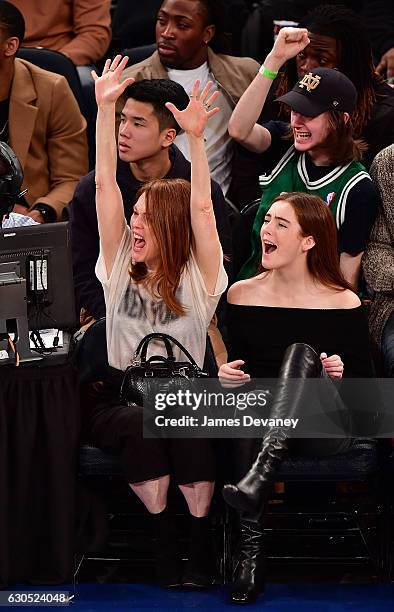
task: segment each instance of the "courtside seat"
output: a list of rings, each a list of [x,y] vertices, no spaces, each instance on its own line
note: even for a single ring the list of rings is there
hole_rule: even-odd
[[[151,518],[142,504],[130,490],[124,478],[121,466],[117,457],[90,445],[83,445],[80,450],[79,473],[83,489],[81,515],[88,517],[86,523],[81,525],[81,539],[86,545],[79,545],[79,551],[75,558],[74,587],[86,570],[89,576],[96,571],[100,572],[100,565],[106,567],[111,564],[115,573],[124,571],[123,567],[129,567],[131,579],[145,580],[147,575],[151,575],[151,568],[154,561]],[[221,484],[217,489],[212,503],[211,514],[212,536],[214,544],[218,580],[222,583],[228,582],[230,562],[229,516],[220,492]],[[186,559],[188,554],[187,545],[188,517],[185,502],[176,487],[171,485],[169,492],[169,509],[176,518],[181,558]],[[91,512],[86,508],[95,508]]]
[[[345,565],[357,564],[367,568],[381,580],[386,576],[386,542],[387,534],[383,479],[382,456],[379,443],[372,439],[356,439],[352,449],[342,454],[318,458],[292,455],[283,462],[276,479],[276,483],[271,502],[268,506],[265,525],[268,556],[274,562],[285,560],[297,563],[315,563]],[[294,537],[289,541],[290,531]]]
[[[384,489],[386,497],[386,505],[385,540],[386,548],[385,546],[386,573],[387,577],[390,582],[394,582],[394,490],[393,486],[394,478],[394,452],[391,447],[384,465],[385,470]]]
[[[314,457],[292,456],[288,457],[282,464],[278,475],[278,479],[289,480],[317,480],[336,481],[340,480],[353,481],[363,481],[367,477],[376,473],[379,468],[379,464],[376,440],[370,439],[356,439],[352,449],[344,453],[336,455],[318,458]]]
[[[84,477],[97,476],[120,476],[122,473],[122,469],[117,457],[114,455],[107,453],[96,447],[86,444],[80,448],[79,459],[79,474]]]
[[[123,471],[117,456],[103,451],[89,444],[85,444],[80,448],[79,461],[79,475],[83,494],[81,498],[85,507],[81,508],[80,515],[86,518],[85,524],[81,525],[81,540],[85,545],[79,545],[79,553],[75,558],[74,583],[79,579],[82,565],[86,562],[115,562],[116,566],[132,564],[134,576],[139,568],[152,565],[153,561],[152,531],[150,517],[143,505],[129,489],[123,475]],[[105,320],[102,319],[89,329],[77,351],[75,362],[85,381],[93,382],[95,372],[103,373],[107,365],[105,335]],[[215,541],[218,574],[224,583],[227,579],[229,561],[228,515],[224,510],[224,504],[218,487],[212,506],[212,533]],[[169,508],[176,515],[181,537],[181,552],[183,560],[188,555],[185,537],[187,518],[185,502],[175,487],[170,487],[169,496]],[[213,377],[217,376],[217,366],[210,341],[207,336],[207,347],[203,369]]]

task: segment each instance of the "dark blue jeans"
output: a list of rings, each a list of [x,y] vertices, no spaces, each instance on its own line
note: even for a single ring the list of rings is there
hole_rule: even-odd
[[[384,368],[384,377],[394,377],[394,310],[390,316],[384,328],[382,337],[381,346],[382,355]]]

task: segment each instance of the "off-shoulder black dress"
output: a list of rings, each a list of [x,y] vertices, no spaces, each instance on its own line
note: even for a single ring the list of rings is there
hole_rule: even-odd
[[[340,355],[345,366],[344,376],[355,378],[372,376],[372,367],[370,357],[368,327],[362,306],[350,309],[311,309],[251,306],[228,304],[229,361],[242,358],[245,362],[244,370],[254,377],[264,378],[277,377],[286,347],[296,342],[303,342],[313,347],[319,355],[323,351],[329,355],[336,354]]]
[[[227,314],[229,343],[229,361],[240,359],[246,361],[242,369],[254,378],[277,378],[286,348],[291,344],[300,342],[308,344],[314,348],[319,355],[323,351],[329,355],[336,354],[340,355],[344,364],[344,378],[367,378],[373,375],[372,362],[370,356],[368,327],[362,306],[350,309],[306,309],[228,304]],[[310,440],[292,440],[290,446],[292,452],[311,454],[333,454],[347,450],[352,442],[342,439]],[[234,467],[235,481],[243,476],[253,462],[259,446],[259,441],[250,439],[234,440]]]

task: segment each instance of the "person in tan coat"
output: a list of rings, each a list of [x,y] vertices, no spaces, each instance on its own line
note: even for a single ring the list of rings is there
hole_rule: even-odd
[[[102,58],[109,46],[111,39],[110,16],[110,0],[53,0],[46,2],[42,0],[11,0],[12,4],[16,6],[23,14],[26,25],[25,37],[23,41],[24,46],[40,46],[62,52],[70,58],[76,66],[83,66],[93,64]]]
[[[24,203],[15,205],[14,212],[27,215],[39,222],[55,221],[61,219],[63,208],[71,201],[77,182],[88,171],[88,157],[86,135],[86,122],[81,114],[77,103],[65,78],[57,74],[43,70],[26,61],[16,58],[15,54],[24,35],[24,20],[18,9],[8,2],[0,0],[0,139],[10,145],[20,160],[24,173],[23,187],[28,189]]]

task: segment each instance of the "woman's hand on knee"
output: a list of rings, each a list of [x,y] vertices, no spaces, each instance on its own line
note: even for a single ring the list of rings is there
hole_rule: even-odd
[[[250,380],[250,375],[246,373],[239,368],[246,363],[242,360],[236,360],[231,362],[223,364],[220,368],[218,374],[220,382],[223,387],[228,387],[232,388],[240,386],[244,384]]]
[[[333,379],[341,379],[343,375],[344,365],[339,355],[333,355],[328,357],[326,353],[321,353],[320,357],[322,365],[328,376]]]

